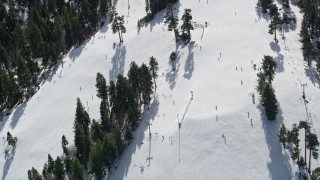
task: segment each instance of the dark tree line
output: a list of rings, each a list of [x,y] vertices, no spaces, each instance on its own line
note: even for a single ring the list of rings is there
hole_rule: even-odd
[[[257,74],[258,77],[258,81],[257,90],[260,96],[261,96],[262,104],[265,108],[266,114],[268,120],[275,120],[278,111],[276,95],[275,96],[274,90],[272,86],[272,81],[274,77],[275,71],[277,65],[274,59],[270,56],[264,56],[264,58],[262,64],[262,71]]]
[[[89,174],[93,174],[98,179],[102,179],[110,170],[116,158],[120,156],[125,148],[133,137],[132,132],[139,124],[143,110],[149,107],[153,90],[156,88],[155,81],[158,75],[158,63],[155,57],[150,57],[149,67],[143,63],[140,67],[133,61],[128,72],[128,78],[120,74],[117,78],[116,82],[112,81],[108,85],[105,78],[101,73],[97,73],[96,79],[97,97],[101,98],[100,111],[100,121],[91,120],[80,99],[78,97],[73,130],[74,128],[74,141],[76,149],[73,151],[67,147],[68,142],[63,134],[62,141],[63,156],[59,157],[55,160],[48,154],[48,162],[44,164],[44,167],[41,174],[34,168],[28,171],[28,176],[29,180],[52,179],[64,179],[68,176],[68,179],[84,179]]]
[[[290,150],[291,154],[291,158],[295,161],[299,167],[305,167],[309,164],[308,168],[308,172],[311,173],[311,157],[315,158],[313,159],[318,159],[319,155],[318,149],[319,145],[319,142],[317,138],[316,134],[311,132],[311,128],[309,124],[305,121],[300,121],[298,125],[297,124],[293,124],[291,130],[287,129],[284,124],[282,124],[278,137],[283,146],[283,148],[287,148]],[[300,140],[299,137],[299,133],[302,128],[304,131],[304,156],[299,154],[301,154],[301,149],[299,145]],[[307,148],[309,151],[309,157],[307,157]],[[307,158],[309,159],[309,163],[307,163]]]
[[[302,0],[302,4],[301,2],[302,8],[304,13],[302,22],[301,27],[300,35],[302,43],[303,56],[305,61],[307,61],[309,66],[311,66],[312,59],[317,61],[317,65],[316,67],[319,73],[320,71],[320,58],[316,59],[315,59],[316,55],[319,55],[320,49],[320,12],[319,5],[320,7],[320,2],[316,0]]]
[[[0,110],[4,108],[14,106],[18,101],[22,99],[24,94],[22,88],[28,88],[31,84],[35,84],[42,68],[56,64],[61,58],[72,46],[76,46],[87,39],[96,32],[99,27],[103,25],[103,21],[112,5],[110,0],[71,0],[67,1],[63,0],[48,0],[44,1],[24,0],[1,0],[0,9]],[[41,61],[35,60],[40,59]]]

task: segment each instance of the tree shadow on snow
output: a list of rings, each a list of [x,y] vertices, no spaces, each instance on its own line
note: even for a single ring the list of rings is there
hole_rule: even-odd
[[[74,62],[76,58],[80,56],[84,48],[88,42],[86,41],[84,41],[84,42],[79,45],[80,46],[75,46],[74,49],[72,49],[68,56],[69,56],[70,59]]]
[[[152,21],[149,22],[150,26],[150,32],[152,32],[153,28],[157,25],[159,25],[163,23],[164,19],[164,16],[166,11],[165,9],[160,11],[154,16],[154,17]]]
[[[166,74],[165,77],[166,75],[166,81],[168,82],[170,89],[173,89],[175,87],[176,83],[176,82],[178,75],[180,64],[179,62],[180,58],[179,52],[177,52],[178,55],[176,61],[175,59],[174,68],[176,70],[173,70],[172,65],[173,67],[171,60],[169,60],[169,64],[170,68]]]
[[[306,75],[313,84],[314,85],[316,85],[319,89],[320,87],[320,77],[315,67],[311,66],[310,67],[306,66],[305,69],[305,73]]]
[[[268,22],[270,21],[268,20],[272,20],[271,19],[268,13],[263,13],[262,10],[261,6],[257,4],[255,7],[255,10],[258,17],[258,19],[262,19],[262,18],[266,20]]]
[[[273,41],[269,43],[270,48],[275,52],[278,54],[281,50],[280,46],[278,45],[279,44]]]
[[[23,102],[25,103],[20,104],[14,111],[11,118],[11,122],[10,125],[13,130],[16,126],[21,117],[24,113],[25,109],[27,105],[27,102]]]
[[[109,77],[110,81],[115,81],[118,75],[124,73],[124,69],[126,56],[126,48],[125,46],[121,46],[117,45],[115,54],[114,55],[111,59],[112,61],[112,68],[109,72]]]
[[[292,169],[290,163],[289,164],[290,158],[290,157],[287,153],[282,150],[282,147],[278,137],[280,127],[283,122],[283,118],[282,111],[280,107],[280,104],[278,102],[278,113],[275,121],[269,121],[266,116],[265,112],[265,108],[262,105],[260,100],[257,106],[257,107],[259,109],[261,116],[262,125],[264,132],[266,141],[269,151],[269,157],[270,159],[268,163],[267,161],[267,167],[269,171],[269,178],[272,179],[293,179]]]
[[[185,69],[184,78],[190,79],[192,76],[192,74],[194,70],[194,52],[192,52],[193,46],[194,45],[189,44],[188,47],[189,50],[187,58],[185,65]]]
[[[117,163],[117,169],[113,171],[108,175],[107,179],[109,180],[113,180],[124,179],[124,177],[127,177],[128,170],[130,166],[131,162],[132,156],[136,152],[137,148],[140,149],[140,148],[145,141],[143,140],[147,140],[149,139],[148,135],[149,133],[145,131],[147,131],[149,123],[151,123],[151,134],[155,133],[152,133],[152,123],[155,119],[155,118],[158,113],[160,103],[157,97],[153,100],[153,101],[150,106],[150,109],[146,109],[142,116],[143,117],[138,127],[134,133],[134,137],[132,141],[129,146],[125,149],[120,159]],[[149,153],[150,155],[151,147],[151,142],[149,145]],[[151,140],[155,137],[152,135]],[[146,154],[147,158],[148,154]],[[145,160],[141,160],[142,162]],[[139,166],[139,164],[136,165]],[[138,166],[137,169],[139,168]]]
[[[16,148],[12,148],[11,150],[11,154],[10,152],[7,156],[6,154],[4,165],[3,168],[2,176],[2,180],[5,180],[9,170],[12,162],[14,159]]]
[[[276,72],[279,73],[284,72],[284,56],[282,54],[278,54],[277,58],[276,56],[275,58],[277,65]]]

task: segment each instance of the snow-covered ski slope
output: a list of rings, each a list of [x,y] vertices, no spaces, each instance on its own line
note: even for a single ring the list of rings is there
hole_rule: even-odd
[[[116,8],[119,14],[125,16],[127,32],[124,36],[124,46],[113,48],[113,42],[118,42],[118,34],[112,34],[110,25],[104,27],[89,41],[78,48],[72,50],[63,60],[64,64],[59,66],[29,101],[17,107],[12,114],[0,123],[0,137],[6,137],[7,130],[19,138],[15,152],[5,159],[4,148],[8,145],[3,140],[1,144],[0,177],[4,179],[27,179],[27,170],[33,167],[41,171],[49,153],[54,157],[62,154],[61,137],[63,133],[73,145],[73,124],[77,97],[79,97],[89,112],[91,118],[99,119],[99,100],[96,96],[95,79],[97,71],[101,73],[109,80],[114,80],[119,73],[126,73],[132,61],[148,63],[149,57],[153,56],[157,58],[160,67],[157,82],[158,88],[149,110],[145,112],[143,121],[134,134],[135,138],[117,163],[117,169],[112,172],[107,179],[273,179],[278,180],[295,179],[297,167],[292,161],[288,153],[282,150],[277,135],[281,123],[285,123],[287,127],[307,118],[307,112],[313,129],[320,138],[320,110],[319,81],[313,69],[307,68],[303,60],[298,36],[302,15],[296,6],[290,5],[297,19],[297,26],[285,32],[286,39],[282,40],[278,32],[279,43],[275,43],[272,35],[268,34],[269,17],[258,12],[256,8],[257,0],[182,0],[176,5],[175,13],[181,18],[184,8],[191,8],[193,19],[197,24],[192,34],[193,45],[175,44],[173,32],[169,32],[164,24],[163,11],[158,14],[153,21],[138,32],[136,28],[137,21],[145,15],[145,0],[118,0]],[[258,70],[253,70],[253,64],[257,64],[258,68],[264,55],[270,55],[276,58],[278,65],[277,72],[273,83],[279,103],[279,113],[275,122],[268,122],[255,89]],[[171,51],[176,51],[178,55],[175,72],[172,68],[169,58]],[[306,96],[309,103],[305,105],[302,99],[302,86],[306,82]],[[152,137],[149,139],[148,125],[150,121]],[[312,167],[319,166],[319,161],[313,161]],[[255,93],[255,103],[251,98]],[[203,28],[207,21],[209,26]],[[178,122],[182,123],[179,130]]]

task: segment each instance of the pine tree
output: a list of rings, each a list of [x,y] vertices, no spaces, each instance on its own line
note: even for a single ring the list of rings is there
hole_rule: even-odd
[[[116,147],[112,141],[111,141],[109,137],[105,135],[102,140],[103,148],[103,158],[104,164],[108,169],[109,171],[111,167],[111,166],[116,158]]]
[[[100,139],[101,139],[103,135],[100,124],[93,119],[91,126],[91,139],[94,143],[95,142]]]
[[[150,97],[153,92],[152,89],[152,76],[150,72],[149,73],[149,69],[146,64],[143,63],[140,68],[141,82],[140,88],[141,87],[143,88],[142,92],[142,96],[144,103],[148,105],[148,109],[149,107],[149,103],[151,99],[151,97]]]
[[[280,17],[279,19],[280,14],[279,14],[277,6],[274,4],[273,4],[269,6],[270,14],[270,15],[272,19],[269,26],[269,33],[272,34],[274,33],[275,36],[274,39],[276,42],[277,40],[276,36],[277,26],[279,23]]]
[[[39,173],[33,166],[31,170],[28,170],[28,180],[43,180],[43,178]]]
[[[194,29],[192,22],[192,20],[191,9],[185,9],[184,12],[183,16],[182,14],[182,19],[181,19],[183,23],[181,27],[181,28],[184,33],[186,32],[188,37],[188,41],[192,40],[191,39],[191,35],[190,31]]]
[[[177,41],[177,37],[178,33],[177,30],[178,22],[179,20],[177,16],[174,16],[173,12],[174,8],[173,9],[173,4],[168,4],[167,6],[167,10],[165,15],[165,19],[164,23],[167,24],[168,24],[168,31],[174,31],[175,37]]]
[[[75,137],[74,139],[75,145],[77,152],[77,156],[80,160],[82,164],[86,167],[87,167],[87,163],[89,155],[90,149],[90,140],[89,135],[88,133],[87,135],[83,129],[82,125],[77,121],[75,121],[74,124],[74,129]]]
[[[80,162],[78,158],[76,158],[72,160],[71,163],[71,179],[77,180],[81,180],[84,179],[84,168],[82,164]]]
[[[113,21],[112,25],[112,29],[113,33],[117,33],[118,31],[120,42],[121,43],[123,43],[123,38],[122,34],[125,33],[126,33],[126,28],[124,26],[124,16],[118,16],[117,12],[116,14]]]
[[[280,134],[278,135],[280,143],[281,141],[282,144],[284,149],[286,147],[287,137],[287,130],[284,124],[283,123],[280,129]]]
[[[155,79],[158,77],[158,72],[159,68],[158,65],[158,61],[153,56],[151,57],[150,58],[149,64],[151,73],[154,81],[153,81],[154,83],[154,87],[156,93],[156,89],[157,87]]]
[[[260,2],[260,4],[262,8],[262,12],[265,13],[266,13],[269,6],[272,2],[271,0],[259,0]]]
[[[113,6],[112,5],[109,9],[108,14],[110,23],[111,22],[113,22],[115,18],[118,14],[116,11],[116,8]]]
[[[320,178],[320,167],[318,167],[312,171],[311,180],[319,180]]]
[[[300,152],[299,143],[300,142],[299,137],[299,130],[296,124],[293,124],[293,127],[290,133],[291,135],[291,140],[294,145],[291,157],[292,157],[293,160],[295,160],[299,161]]]
[[[19,84],[21,86],[28,86],[31,80],[31,75],[26,63],[26,61],[22,58],[20,54],[18,54],[16,55],[17,65],[17,72]]]
[[[69,155],[69,151],[67,147],[68,143],[67,139],[66,139],[65,135],[62,136],[62,140],[61,143],[62,141],[62,145],[63,153],[66,154],[64,155],[68,157]]]
[[[118,155],[121,155],[124,149],[124,146],[123,141],[121,137],[121,133],[120,129],[116,128],[113,128],[112,133],[112,138],[115,144],[115,145],[117,152]]]
[[[103,147],[100,140],[97,140],[95,144],[91,149],[90,154],[90,167],[91,171],[95,174],[95,177],[99,180],[101,180],[103,178],[104,170],[103,155],[104,157],[103,151]]]
[[[142,89],[140,86],[141,77],[139,73],[140,73],[139,68],[139,66],[133,61],[132,63],[131,61],[130,68],[127,75],[128,77],[128,79],[132,87],[136,97],[138,97],[141,103],[141,97],[140,99],[141,95]]]
[[[262,102],[264,107],[265,107],[267,119],[272,121],[276,119],[276,116],[278,111],[277,104],[277,100],[272,87],[271,84],[267,83],[265,83],[265,84],[262,95]]]
[[[56,179],[64,179],[65,174],[64,167],[63,163],[62,162],[58,156],[56,160],[55,159],[54,168],[54,174]]]
[[[109,132],[112,125],[110,118],[110,113],[108,109],[109,109],[107,104],[106,101],[102,100],[100,104],[100,110],[101,124],[101,128],[105,131]]]
[[[177,57],[177,56],[176,52],[172,52],[170,55],[170,59],[173,64],[172,67],[173,67],[173,71],[175,71],[175,64],[174,63]]]
[[[102,74],[98,72],[96,78],[96,83],[97,93],[97,97],[101,98],[102,99],[107,100],[108,98],[108,94],[106,80]]]
[[[79,122],[79,123],[82,127],[85,133],[88,134],[89,132],[89,130],[90,118],[88,114],[85,110],[82,104],[80,99],[78,97],[77,100],[77,104],[75,117],[75,121]]]
[[[307,142],[307,147],[309,150],[309,168],[308,170],[310,174],[311,172],[311,153],[313,157],[315,159],[317,159],[319,155],[318,151],[319,143],[319,142],[317,138],[316,134],[312,133],[309,133],[307,136],[308,141]]]
[[[264,87],[265,87],[266,79],[266,77],[264,73],[263,72],[259,72],[257,75],[258,77],[258,81],[257,79],[258,84],[256,88],[260,96],[261,95],[262,95]]]
[[[100,3],[100,7],[99,12],[100,10],[100,15],[101,17],[105,17],[107,14],[108,5],[107,4],[107,0],[101,0]]]
[[[271,56],[265,55],[262,61],[263,61],[262,64],[262,69],[264,73],[266,78],[270,84],[271,84],[274,77],[275,72],[277,65],[276,61]]]
[[[304,140],[305,138],[305,146],[304,144],[305,148],[305,155],[304,159],[307,160],[306,157],[307,140],[307,136],[310,132],[310,127],[306,121],[300,121],[298,127],[300,129],[302,129],[302,127],[305,131],[304,135],[305,134]]]
[[[47,169],[47,173],[49,173],[49,174],[53,173],[54,167],[54,161],[51,155],[49,154],[48,154]]]
[[[109,90],[110,96],[110,103],[111,111],[114,112],[116,103],[116,86],[114,81],[110,81],[110,86]]]

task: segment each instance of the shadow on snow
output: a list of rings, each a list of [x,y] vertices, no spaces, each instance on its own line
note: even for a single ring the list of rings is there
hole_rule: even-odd
[[[267,167],[269,171],[269,175],[270,179],[293,179],[292,169],[290,163],[289,164],[290,159],[290,155],[284,151],[283,152],[282,147],[278,137],[280,127],[283,122],[283,118],[282,111],[280,107],[280,104],[278,104],[278,113],[275,121],[269,121],[266,116],[265,112],[265,108],[262,105],[260,100],[257,106],[257,107],[259,109],[261,116],[262,125],[264,132],[266,141],[269,151],[269,157],[270,159],[268,163],[267,162]]]
[[[121,46],[117,45],[115,54],[114,55],[111,59],[112,61],[112,68],[109,72],[109,80],[111,81],[115,81],[118,75],[124,73],[124,69],[126,56],[126,48],[125,46]]]
[[[156,97],[150,106],[150,109],[145,109],[145,112],[143,114],[143,118],[138,127],[134,133],[134,137],[132,141],[128,147],[126,148],[121,156],[119,161],[117,163],[117,168],[114,172],[114,170],[108,175],[107,179],[116,179],[114,180],[123,179],[127,176],[128,170],[131,163],[132,155],[136,153],[137,147],[139,150],[143,143],[144,139],[150,139],[144,135],[148,135],[150,133],[144,133],[147,131],[149,123],[151,123],[154,121],[159,109],[159,101]],[[151,146],[151,142],[149,145],[149,154],[150,156]],[[141,169],[142,173],[143,169]],[[139,167],[142,168],[144,167]]]

